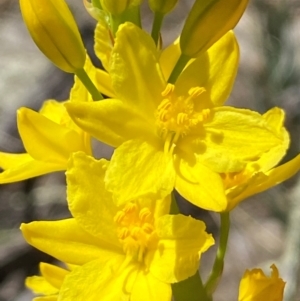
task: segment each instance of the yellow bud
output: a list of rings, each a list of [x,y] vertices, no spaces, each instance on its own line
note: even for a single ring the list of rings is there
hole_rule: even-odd
[[[149,0],[149,6],[152,11],[156,13],[166,14],[170,12],[175,6],[177,4],[178,0],[164,0],[166,1],[158,0]]]
[[[41,51],[59,68],[66,72],[73,73],[77,70],[82,69],[85,63],[86,53],[78,28],[72,14],[64,0],[20,0],[20,5],[23,18],[26,25],[32,38]]]
[[[239,292],[239,301],[282,301],[285,287],[285,282],[279,277],[279,273],[277,267],[273,264],[271,267],[272,271],[271,276],[267,277],[261,269],[247,270],[244,275],[240,283]]]
[[[100,0],[101,5],[105,10],[113,15],[120,15],[132,5],[132,6],[139,5],[141,2],[141,0]]]
[[[181,50],[183,54],[189,57],[197,57],[202,52],[206,50],[211,46],[227,32],[235,27],[235,26],[241,17],[248,3],[248,0],[196,0],[188,16],[181,34],[180,43]]]

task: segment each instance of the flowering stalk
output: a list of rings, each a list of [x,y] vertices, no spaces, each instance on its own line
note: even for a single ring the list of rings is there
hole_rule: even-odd
[[[99,9],[103,9],[102,8],[100,0],[92,0],[92,2],[91,2],[94,8],[95,7]]]
[[[153,39],[157,46],[159,39],[160,31],[162,24],[164,16],[165,15],[159,12],[155,12],[154,17],[152,29],[151,35]]]
[[[100,93],[88,75],[84,69],[84,68],[80,69],[75,72],[76,75],[84,85],[92,96],[93,100],[102,100],[103,98],[102,94]]]
[[[172,286],[172,291],[175,301],[212,301],[212,298],[209,296],[207,294],[198,271],[197,272],[194,276],[193,276],[183,281],[178,283],[174,283]]]
[[[170,12],[176,5],[178,0],[161,1],[159,0],[149,0],[149,4],[150,8],[154,13],[154,18],[151,35],[155,43],[158,44],[160,32],[164,16]]]
[[[205,286],[205,289],[208,295],[211,296],[215,290],[222,275],[224,264],[224,258],[226,253],[228,238],[230,227],[230,225],[229,212],[225,212],[220,214],[221,220],[220,231],[221,229],[219,245],[212,271],[207,282]]]
[[[175,83],[178,77],[186,65],[187,63],[190,59],[191,58],[183,54],[181,54],[174,68],[173,69],[171,74],[168,80],[168,83],[173,84]]]

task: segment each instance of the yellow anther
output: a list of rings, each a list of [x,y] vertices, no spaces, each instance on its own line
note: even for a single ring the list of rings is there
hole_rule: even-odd
[[[151,234],[152,233],[154,229],[153,225],[149,223],[144,223],[142,228],[144,231],[145,232],[148,234]]]
[[[141,209],[141,210],[139,214],[139,218],[142,222],[149,221],[149,220],[151,217],[151,212],[148,208],[145,208]]]
[[[140,227],[136,226],[132,228],[131,231],[131,235],[134,239],[138,240],[140,237],[142,233],[142,229]]]
[[[126,227],[122,227],[124,228],[119,229],[118,234],[118,238],[121,240],[123,240],[129,236],[130,232],[128,228]]]
[[[135,203],[131,202],[129,203],[124,207],[123,211],[126,213],[131,213],[136,211],[137,209],[137,205]]]
[[[202,121],[203,121],[207,120],[210,115],[211,111],[210,109],[203,109],[201,113],[203,117]]]
[[[118,211],[116,215],[114,217],[114,222],[117,223],[121,223],[125,216],[125,213],[122,211]]]
[[[173,93],[175,86],[172,84],[168,83],[165,89],[161,94],[163,97],[169,96]]]
[[[200,95],[205,92],[206,92],[206,89],[203,87],[194,87],[192,88],[188,91],[188,94],[193,97],[196,97]]]
[[[188,115],[186,113],[182,113],[182,112],[178,114],[177,117],[177,124],[180,125],[184,124],[188,119]]]

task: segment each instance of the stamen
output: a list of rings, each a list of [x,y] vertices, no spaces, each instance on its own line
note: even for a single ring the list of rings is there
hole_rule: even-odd
[[[193,98],[198,96],[207,91],[206,90],[204,87],[194,87],[190,89],[188,93],[189,93],[189,95],[193,97]]]
[[[140,220],[143,222],[145,222],[149,220],[151,216],[151,213],[149,209],[148,208],[144,208],[140,211],[139,216]]]
[[[205,92],[207,91],[202,87],[194,87],[189,90],[187,96],[181,96],[177,97],[174,92],[175,88],[173,84],[167,84],[165,89],[162,93],[163,99],[158,107],[156,112],[158,131],[159,136],[165,141],[164,148],[164,152],[167,153],[173,148],[180,136],[184,136],[194,127],[208,118],[211,110],[207,109],[200,112],[195,110],[194,99]]]
[[[172,84],[168,83],[165,89],[161,94],[163,97],[169,96],[173,93],[175,86]]]
[[[118,237],[120,241],[123,246],[123,250],[126,255],[126,261],[128,256],[131,261],[136,260],[139,262],[143,262],[146,250],[147,252],[148,241],[154,230],[153,221],[153,217],[151,211],[146,207],[139,209],[138,203],[130,202],[125,206],[122,210],[118,211],[114,218],[117,225]]]

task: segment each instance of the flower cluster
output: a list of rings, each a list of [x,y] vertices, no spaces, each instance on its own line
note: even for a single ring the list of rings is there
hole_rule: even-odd
[[[66,170],[68,208],[73,218],[56,221],[42,221],[22,224],[21,229],[26,241],[33,246],[51,255],[65,264],[65,268],[40,263],[41,276],[28,277],[25,284],[36,293],[44,295],[35,300],[59,301],[88,300],[145,300],[182,301],[198,295],[200,300],[211,300],[222,272],[229,228],[229,215],[231,210],[246,198],[280,183],[299,171],[300,155],[283,165],[277,166],[289,147],[289,136],[284,126],[284,111],[277,107],[262,114],[250,110],[226,106],[225,102],[231,91],[237,71],[239,59],[238,43],[232,30],[239,20],[247,6],[248,0],[196,0],[187,17],[180,37],[164,50],[160,31],[164,18],[177,4],[176,0],[148,0],[154,17],[151,35],[142,29],[140,15],[141,1],[102,0],[84,1],[85,8],[97,21],[95,32],[95,52],[105,70],[94,67],[86,52],[74,19],[64,0],[20,0],[22,14],[31,36],[42,52],[61,69],[75,74],[75,83],[66,102],[47,100],[39,112],[24,108],[18,110],[18,129],[27,153],[21,154],[0,153],[0,165],[4,170],[0,175],[0,183],[10,183],[56,171]],[[221,213],[221,238],[215,263],[207,282],[203,283],[198,272],[201,255],[215,243],[212,235],[207,233],[203,222],[180,213],[174,195],[174,190],[197,207]],[[246,271],[240,283],[239,301],[282,300],[284,283],[279,277],[277,268],[272,266],[273,274],[269,278],[260,270]],[[111,161],[94,159],[91,144],[93,137],[115,148]]]

